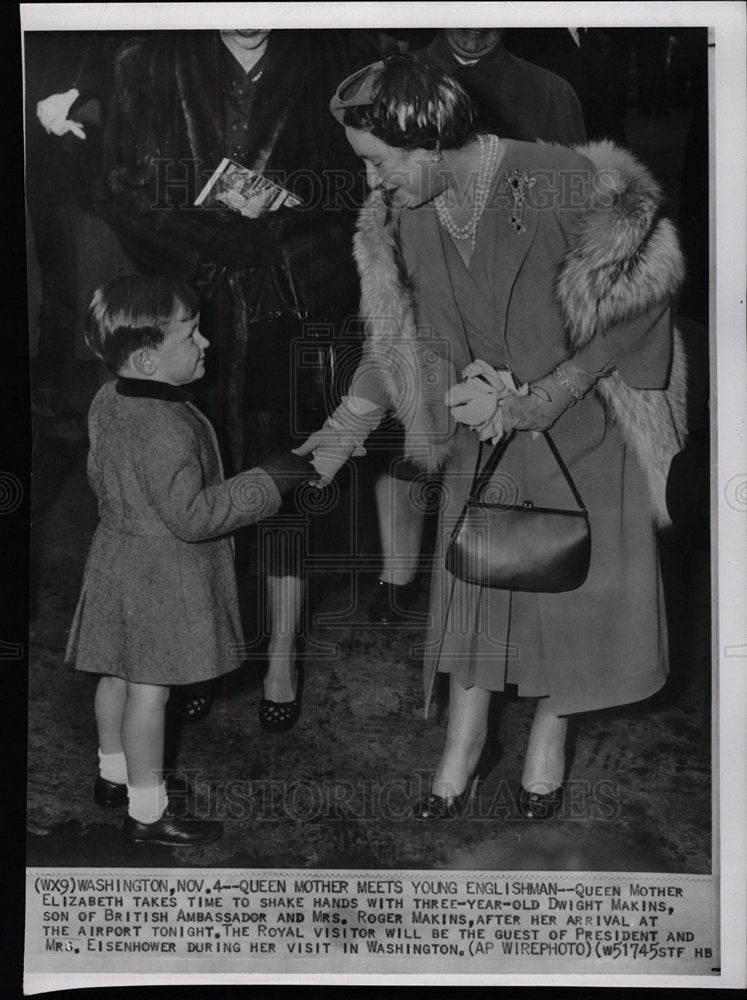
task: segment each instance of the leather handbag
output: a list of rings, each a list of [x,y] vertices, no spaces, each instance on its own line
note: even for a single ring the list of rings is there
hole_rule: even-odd
[[[446,557],[446,567],[452,575],[468,583],[492,588],[536,592],[559,592],[577,589],[585,581],[590,564],[591,538],[587,511],[572,479],[550,435],[544,431],[543,436],[551,450],[579,508],[563,509],[536,506],[528,499],[521,504],[491,503],[481,498],[509,444],[510,437],[498,443],[484,468],[480,472],[480,454],[468,497],[450,537]]]

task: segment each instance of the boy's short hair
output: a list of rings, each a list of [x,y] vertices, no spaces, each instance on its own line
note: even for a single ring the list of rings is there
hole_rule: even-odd
[[[116,374],[127,362],[133,352],[146,347],[156,348],[163,342],[166,326],[181,305],[191,318],[199,311],[199,300],[197,294],[183,282],[162,277],[128,275],[117,278],[98,288],[93,295],[87,311],[85,326],[85,339],[91,350]]]

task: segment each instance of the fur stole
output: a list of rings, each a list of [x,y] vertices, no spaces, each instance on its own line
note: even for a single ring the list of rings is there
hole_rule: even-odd
[[[674,224],[661,214],[662,192],[650,173],[628,152],[607,141],[576,147],[576,151],[590,159],[604,181],[603,207],[586,213],[574,241],[561,264],[556,281],[556,297],[564,319],[571,349],[579,349],[591,340],[596,332],[622,322],[654,303],[675,296],[684,277],[684,264]],[[596,390],[647,474],[655,519],[659,526],[669,525],[665,494],[667,476],[672,457],[684,447],[687,431],[686,406],[687,373],[684,349],[679,332],[675,328],[669,384],[664,391],[631,388],[616,374],[597,383]]]
[[[354,254],[361,281],[361,310],[365,320],[364,363],[374,368],[405,431],[405,453],[426,471],[436,472],[449,455],[453,426],[447,434],[438,431],[444,422],[444,392],[447,387],[438,376],[438,359],[417,325],[412,283],[404,262],[397,216],[386,207],[379,190],[374,190],[360,211],[354,245]]]
[[[661,214],[662,192],[652,176],[631,154],[608,141],[576,147],[596,168],[600,182],[559,265],[554,292],[567,332],[569,351],[579,350],[600,332],[676,295],[685,271],[674,225]],[[443,381],[434,373],[434,361],[419,333],[411,283],[404,264],[396,213],[386,207],[379,191],[373,191],[361,211],[354,247],[362,288],[361,308],[366,322],[366,354],[376,368],[396,414],[406,429],[406,453],[429,472],[444,464],[451,443],[435,432],[443,420]],[[635,453],[647,476],[655,521],[660,527],[669,524],[665,498],[666,479],[672,457],[683,448],[686,435],[686,364],[680,335],[675,331],[670,381],[666,390],[633,389],[615,374],[600,381],[595,388],[628,447]],[[417,443],[425,440],[433,445],[425,451]]]

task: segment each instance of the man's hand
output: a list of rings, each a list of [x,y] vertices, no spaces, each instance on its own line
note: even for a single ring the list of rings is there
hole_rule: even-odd
[[[61,136],[69,132],[84,140],[86,136],[83,125],[67,117],[70,109],[79,96],[79,92],[76,88],[72,88],[66,92],[52,95],[37,104],[36,111],[38,119],[47,133]]]

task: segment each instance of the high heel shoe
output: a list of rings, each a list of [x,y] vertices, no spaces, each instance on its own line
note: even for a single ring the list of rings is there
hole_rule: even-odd
[[[553,818],[559,812],[563,798],[563,786],[561,785],[550,793],[544,794],[529,791],[521,785],[517,801],[519,812],[525,818],[531,820],[544,820]]]
[[[275,702],[271,700],[262,698],[260,701],[258,715],[260,725],[264,731],[279,733],[288,731],[297,723],[301,710],[301,703],[298,697],[289,702]]]
[[[453,819],[462,818],[472,797],[477,794],[478,783],[474,774],[461,794],[450,798],[442,797],[433,792],[416,804],[413,811],[414,818],[427,820],[434,819]]]
[[[486,744],[482,751],[477,763],[463,791],[458,795],[447,798],[431,792],[416,804],[413,811],[414,819],[453,819],[462,818],[467,810],[470,800],[478,795],[480,786],[495,765],[501,753],[501,744]]]
[[[261,728],[267,732],[281,733],[289,731],[297,722],[301,714],[302,676],[301,670],[297,668],[297,691],[296,696],[292,701],[276,702],[262,697],[259,704],[258,717]]]
[[[211,710],[213,702],[212,683],[205,685],[195,685],[193,691],[189,696],[185,696],[179,709],[179,719],[185,723],[191,723],[199,721],[207,717]]]

